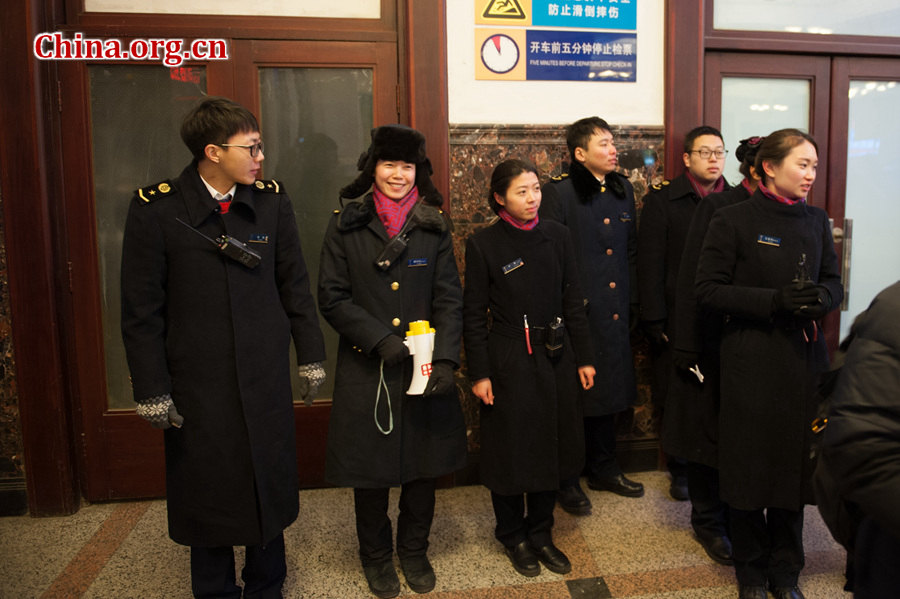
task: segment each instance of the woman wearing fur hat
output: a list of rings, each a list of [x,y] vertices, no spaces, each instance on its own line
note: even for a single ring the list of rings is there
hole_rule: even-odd
[[[323,244],[318,285],[319,304],[322,315],[340,335],[334,395],[329,427],[325,478],[335,485],[353,487],[360,558],[369,587],[377,597],[394,597],[400,593],[400,583],[393,562],[392,526],[387,514],[390,486],[401,486],[397,532],[397,551],[408,586],[420,594],[434,589],[436,577],[426,555],[434,508],[435,478],[464,467],[466,456],[465,427],[452,372],[458,367],[462,321],[462,294],[447,217],[439,208],[443,200],[430,180],[431,166],[425,152],[425,140],[420,132],[398,124],[374,128],[370,148],[358,159],[359,177],[340,191],[341,198],[365,197],[347,204],[331,218]],[[423,395],[406,395],[412,376],[412,361],[402,337],[410,322],[427,319],[435,332],[431,374]]]

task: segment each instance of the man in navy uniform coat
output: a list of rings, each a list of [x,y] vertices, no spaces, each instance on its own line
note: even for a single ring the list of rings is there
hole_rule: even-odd
[[[640,498],[645,493],[642,485],[625,477],[616,459],[615,446],[615,415],[633,405],[636,389],[630,342],[630,312],[638,297],[635,279],[637,244],[633,187],[627,178],[615,171],[618,164],[612,133],[606,121],[597,117],[588,117],[575,122],[567,128],[567,144],[571,159],[569,172],[544,184],[540,216],[561,222],[569,228],[575,245],[582,289],[586,299],[597,372],[594,386],[584,393],[586,464],[589,488]],[[592,507],[576,479],[561,482],[558,500],[563,508],[574,514],[589,514]]]

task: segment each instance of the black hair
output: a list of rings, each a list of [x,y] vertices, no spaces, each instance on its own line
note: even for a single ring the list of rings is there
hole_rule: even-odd
[[[497,165],[492,173],[488,198],[490,207],[495,213],[499,213],[501,207],[494,197],[494,193],[504,196],[508,190],[513,180],[520,175],[527,172],[534,173],[540,180],[540,174],[536,166],[529,161],[518,159],[508,159]]]
[[[720,131],[714,127],[703,125],[694,128],[687,133],[684,140],[684,153],[691,153],[694,141],[699,137],[705,135],[712,135],[718,137],[721,141],[723,137]]]
[[[578,147],[585,149],[588,147],[591,137],[601,131],[612,133],[609,124],[603,119],[595,116],[580,119],[573,123],[566,128],[566,140],[571,159],[573,163],[577,162],[575,155],[575,151]]]
[[[195,160],[199,162],[204,157],[206,146],[210,144],[224,144],[235,134],[247,132],[259,132],[259,125],[257,120],[251,112],[239,104],[227,98],[211,96],[203,99],[191,109],[183,119],[180,131],[181,138],[192,154]]]
[[[762,166],[764,161],[777,165],[781,164],[794,148],[806,142],[811,143],[818,153],[818,146],[812,136],[805,132],[794,128],[786,128],[774,132],[765,137],[756,154],[754,166],[761,179],[766,182],[767,177]]]
[[[752,178],[751,168],[755,169],[755,158],[760,146],[766,137],[754,136],[740,141],[738,146],[735,152],[735,156],[739,162],[739,172],[748,180]]]

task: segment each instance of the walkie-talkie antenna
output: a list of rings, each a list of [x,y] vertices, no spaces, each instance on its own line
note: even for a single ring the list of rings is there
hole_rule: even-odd
[[[194,227],[183,221],[179,218],[176,217],[176,220],[192,231],[204,238],[218,247],[220,245],[215,240],[209,237]]]

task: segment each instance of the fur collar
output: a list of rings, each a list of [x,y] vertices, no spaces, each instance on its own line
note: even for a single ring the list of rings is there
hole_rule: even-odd
[[[575,161],[570,166],[568,175],[572,180],[573,187],[580,199],[587,200],[600,190],[601,184],[592,173],[579,162]],[[626,198],[625,186],[624,181],[625,177],[617,172],[611,172],[606,175],[605,179],[606,185],[618,198]]]

